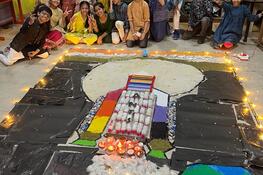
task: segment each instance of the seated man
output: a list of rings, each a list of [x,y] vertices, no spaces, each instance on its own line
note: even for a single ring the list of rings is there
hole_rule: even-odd
[[[193,0],[190,7],[189,26],[186,32],[184,33],[182,38],[185,40],[192,39],[195,35],[200,34],[200,36],[198,39],[198,44],[203,44],[205,41],[207,34],[211,33],[212,27],[212,22],[213,18],[212,15],[213,5],[211,0]]]
[[[111,0],[110,7],[110,17],[113,22],[114,20],[114,26],[112,30],[112,41],[115,45],[116,44],[120,43],[120,41],[125,42],[128,34],[129,28],[129,24],[127,14],[127,4],[123,2],[120,0]]]
[[[150,20],[150,16],[149,7],[147,3],[143,0],[133,0],[128,6],[128,18],[130,26],[130,30],[128,34],[127,41],[127,47],[132,47],[136,44],[138,44],[140,48],[145,48],[147,47],[149,31]]]
[[[239,42],[242,37],[242,32],[245,19],[246,18],[250,21],[254,21],[258,20],[262,17],[262,13],[261,13],[257,15],[251,15],[251,13],[248,8],[244,5],[240,5],[241,1],[242,0],[232,0],[232,4],[227,3],[222,1],[223,0],[215,0],[215,2],[219,5],[223,7],[225,13],[223,18],[213,37],[212,44],[212,45],[215,49],[220,48],[230,49]]]
[[[23,25],[18,33],[14,38],[10,44],[10,47],[5,49],[5,52],[1,52],[0,55],[0,60],[3,64],[7,65],[11,65],[13,64],[18,60],[25,58],[35,58],[33,57],[47,58],[49,54],[43,48],[44,42],[45,44],[45,39],[50,29],[50,24],[49,22],[52,15],[52,11],[51,10],[48,6],[41,4],[40,5],[36,7],[35,11],[31,16],[26,19]]]

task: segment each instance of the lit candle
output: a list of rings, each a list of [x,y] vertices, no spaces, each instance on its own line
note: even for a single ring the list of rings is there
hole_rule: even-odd
[[[245,116],[249,114],[249,108],[245,107],[244,109],[243,107],[242,114]]]
[[[107,148],[107,153],[110,154],[115,150],[115,149],[114,145],[109,145]]]
[[[104,149],[105,147],[105,141],[100,141],[98,145],[101,149]]]
[[[119,141],[118,140],[117,146],[118,148],[122,148],[123,146],[123,144]]]
[[[113,144],[115,142],[115,138],[113,137],[108,137],[106,140],[107,143],[109,144]]]
[[[139,146],[135,146],[134,148],[135,152],[141,151],[143,149]]]
[[[129,141],[126,142],[126,145],[127,149],[133,149],[134,147],[134,143],[133,142],[129,140]]]
[[[143,155],[143,151],[138,151],[136,152],[135,150],[135,154],[137,157],[141,157]]]
[[[118,147],[117,149],[117,153],[121,155],[123,155],[125,152],[125,148],[123,147]]]

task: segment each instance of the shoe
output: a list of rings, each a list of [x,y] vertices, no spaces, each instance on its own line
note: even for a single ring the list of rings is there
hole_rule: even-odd
[[[7,57],[3,54],[0,54],[0,60],[4,65],[9,66],[13,64],[9,62]]]
[[[200,36],[198,39],[197,43],[200,44],[206,43],[205,42],[206,37],[204,37]]]
[[[174,30],[172,38],[175,40],[178,40],[180,38],[180,34],[179,30]]]

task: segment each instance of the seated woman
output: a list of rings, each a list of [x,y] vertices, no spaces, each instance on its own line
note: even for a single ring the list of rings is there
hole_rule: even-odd
[[[105,12],[103,4],[99,2],[96,2],[93,7],[96,15],[95,14],[95,19],[92,19],[93,29],[95,33],[96,33],[98,37],[97,44],[101,45],[103,43],[112,43],[111,30],[112,32],[112,22],[109,15]]]
[[[52,13],[51,9],[47,6],[43,4],[39,4],[36,8],[32,15],[26,19],[20,30],[16,35],[10,44],[10,47],[6,48],[5,51],[0,53],[0,61],[4,64],[8,66],[13,64],[17,61],[24,58],[33,58],[38,57],[43,58],[47,58],[49,55],[47,51],[43,49],[43,46],[45,42],[45,39],[47,35],[50,30],[50,24],[49,20],[52,15]]]
[[[150,28],[151,37],[154,41],[158,42],[162,41],[167,34],[168,20],[168,10],[166,6],[166,0],[150,0],[149,3],[150,4],[151,18],[150,23],[151,21]]]
[[[60,3],[60,0],[49,0],[49,6],[52,11],[52,15],[50,21],[51,26],[51,30],[46,39],[46,44],[45,42],[44,48],[48,49],[48,50],[59,47],[59,46],[63,45],[64,41],[64,39],[63,34],[65,33],[64,29],[66,25],[66,20],[65,18],[69,15],[69,11],[66,10],[63,14],[63,11],[58,7]]]
[[[69,33],[66,33],[65,38],[68,43],[77,44],[82,43],[86,43],[87,45],[91,45],[97,41],[97,35],[92,33],[93,31],[92,25],[91,23],[90,6],[88,2],[86,1],[82,1],[80,4],[80,11],[75,14],[74,15],[71,19],[69,24],[68,25],[68,29]]]
[[[225,12],[224,16],[222,20],[213,37],[212,46],[215,48],[224,48],[229,49],[231,48],[239,42],[242,37],[242,32],[245,19],[246,18],[250,21],[255,21],[261,18],[262,17],[262,13],[257,15],[252,15],[247,7],[243,5],[240,5],[241,0],[232,0],[232,5],[227,3],[220,0],[215,0],[215,1],[218,5],[222,6]]]
[[[126,3],[122,2],[122,0],[112,0],[110,6],[110,14],[111,20],[113,20],[115,25],[112,30],[112,41],[115,45],[116,44],[120,43],[120,41],[125,42],[128,34],[129,28],[129,24],[127,14],[127,7],[128,7]]]

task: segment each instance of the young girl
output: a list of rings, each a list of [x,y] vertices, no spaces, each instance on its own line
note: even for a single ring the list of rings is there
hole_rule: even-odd
[[[250,21],[255,21],[261,18],[262,17],[262,13],[257,15],[252,15],[247,7],[243,5],[240,5],[241,1],[242,0],[232,0],[232,5],[221,1],[222,0],[215,0],[215,1],[218,5],[222,6],[225,12],[225,14],[220,24],[215,33],[213,38],[212,45],[215,48],[224,48],[229,49],[231,48],[239,42],[242,37],[242,31],[245,19],[246,18]]]
[[[49,6],[52,11],[52,15],[50,20],[51,26],[51,30],[46,39],[46,44],[45,42],[44,48],[50,49],[57,48],[57,47],[62,45],[64,42],[63,34],[65,33],[64,29],[66,25],[66,19],[65,19],[69,14],[70,11],[66,10],[63,14],[63,11],[58,7],[60,3],[60,0],[49,0]]]
[[[95,19],[92,19],[92,23],[94,27],[93,28],[94,31],[98,36],[97,44],[101,45],[103,43],[112,43],[111,30],[112,32],[112,22],[109,15],[105,12],[103,3],[98,2],[94,4],[94,9],[96,16],[95,14]]]
[[[45,52],[47,51],[43,49],[43,44],[44,46],[46,36],[50,29],[50,22],[49,22],[51,15],[52,17],[52,12],[48,6],[41,4],[36,7],[36,8],[34,12],[31,16],[26,19],[23,25],[18,33],[14,38],[10,44],[10,47],[5,49],[5,52],[1,52],[0,55],[0,60],[3,64],[7,65],[11,65],[13,64],[18,60],[25,58],[30,58],[30,59],[35,57],[46,58],[48,57],[48,52]]]
[[[93,32],[93,28],[91,23],[90,6],[88,2],[86,1],[82,1],[80,4],[80,11],[75,14],[74,15],[71,19],[69,24],[68,25],[68,31],[70,32],[65,35],[65,40],[66,38],[67,42],[74,44],[85,43],[88,45],[92,45],[93,43],[97,41],[97,35],[92,33]]]

